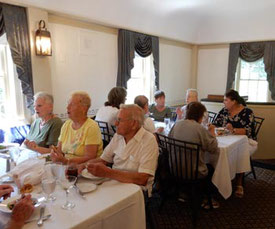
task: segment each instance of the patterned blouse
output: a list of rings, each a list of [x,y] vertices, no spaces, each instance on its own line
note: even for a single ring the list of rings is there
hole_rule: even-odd
[[[225,108],[222,109],[218,114],[213,124],[219,127],[224,127],[229,123],[231,123],[234,129],[235,128],[243,128],[246,130],[246,134],[249,138],[253,138],[254,136],[254,115],[252,110],[246,107],[244,109],[239,112],[239,113],[232,117],[230,117],[228,110]]]

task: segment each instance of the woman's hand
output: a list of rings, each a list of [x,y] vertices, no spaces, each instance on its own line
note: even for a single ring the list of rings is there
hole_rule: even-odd
[[[184,113],[179,106],[178,108],[177,106],[176,113],[178,117],[178,119],[182,119],[183,113]]]
[[[232,133],[234,128],[233,127],[231,123],[228,123],[226,126],[226,130],[227,128],[230,132],[231,133]]]
[[[5,199],[9,197],[10,197],[11,192],[15,191],[14,190],[12,186],[3,184],[4,185],[0,185],[0,197],[3,197]]]
[[[38,145],[33,141],[26,140],[25,142],[24,142],[26,146],[30,149],[35,151],[37,149]]]
[[[215,133],[215,126],[213,124],[209,124],[208,126],[208,130],[212,136],[216,136]]]
[[[50,156],[53,162],[60,162],[64,164],[67,164],[68,160],[63,156],[64,154],[63,152],[54,146],[53,147],[52,145],[51,150]]]

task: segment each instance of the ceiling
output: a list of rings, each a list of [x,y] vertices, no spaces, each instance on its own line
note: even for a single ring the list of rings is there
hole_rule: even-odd
[[[197,44],[225,43],[243,41],[269,40],[275,38],[275,31],[273,23],[275,20],[275,0],[76,0],[11,0],[22,5],[39,7],[55,14],[69,15],[82,20],[93,22],[118,28],[124,28],[190,43]]]

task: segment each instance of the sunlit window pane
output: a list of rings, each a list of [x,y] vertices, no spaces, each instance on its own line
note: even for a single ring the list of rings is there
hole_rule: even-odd
[[[263,58],[260,59],[254,62],[247,62],[243,60],[240,60],[239,65],[240,63],[240,68],[239,75],[236,76],[236,88],[239,92],[241,96],[248,96],[248,101],[259,102],[266,102],[268,98],[268,88],[267,75],[265,71],[265,66],[263,60]]]
[[[134,98],[138,95],[144,95],[149,99],[149,103],[153,102],[152,101],[152,96],[154,92],[154,81],[155,81],[153,65],[153,60],[152,55],[148,56],[149,57],[144,58],[135,53],[134,63],[134,67],[131,72],[131,77],[128,81],[127,84],[127,99],[125,103],[130,104],[134,102]]]

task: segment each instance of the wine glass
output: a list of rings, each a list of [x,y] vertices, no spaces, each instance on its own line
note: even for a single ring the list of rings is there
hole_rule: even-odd
[[[42,181],[42,189],[45,194],[47,194],[47,196],[46,201],[49,202],[56,200],[56,196],[55,198],[52,194],[54,192],[56,185],[56,179],[52,177],[50,178],[44,178]]]
[[[52,173],[54,176],[55,177],[56,177],[58,183],[63,177],[65,177],[66,166],[59,162],[55,162],[57,163],[53,163],[51,166],[51,169]]]
[[[69,176],[65,176],[60,179],[60,183],[63,188],[64,190],[65,188],[66,196],[66,203],[63,205],[62,206],[63,209],[70,210],[74,208],[75,206],[76,205],[68,200],[69,191],[74,185],[76,181],[77,177],[75,176],[71,176],[67,175]]]

